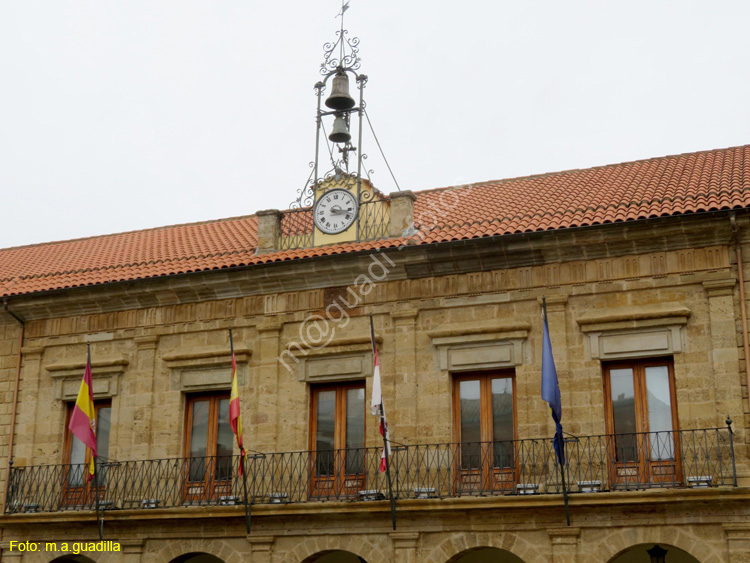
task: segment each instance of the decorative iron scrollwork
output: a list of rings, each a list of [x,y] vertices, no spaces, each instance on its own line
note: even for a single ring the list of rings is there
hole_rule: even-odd
[[[347,30],[340,30],[336,32],[337,39],[334,43],[328,42],[324,44],[324,62],[321,64],[320,73],[325,76],[335,71],[340,68],[352,70],[356,70],[360,68],[361,61],[358,57],[360,39],[356,37],[349,39]],[[339,52],[336,56],[334,52],[338,46]]]

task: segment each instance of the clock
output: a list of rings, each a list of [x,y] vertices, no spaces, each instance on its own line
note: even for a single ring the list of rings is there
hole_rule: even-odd
[[[328,191],[321,195],[314,207],[313,212],[314,223],[321,232],[328,234],[337,234],[342,232],[349,228],[356,220],[358,212],[358,204],[355,195],[351,192],[345,189],[337,188]]]

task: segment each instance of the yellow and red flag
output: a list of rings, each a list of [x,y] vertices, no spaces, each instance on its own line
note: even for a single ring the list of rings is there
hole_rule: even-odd
[[[233,349],[231,358],[232,366],[232,382],[229,409],[229,416],[230,426],[236,437],[238,445],[240,449],[241,456],[239,470],[240,475],[244,475],[244,468],[246,457],[246,453],[244,449],[242,437],[242,428],[240,410],[240,403],[238,391],[237,374],[237,369],[235,357]]]
[[[69,424],[69,430],[82,442],[90,449],[92,453],[88,470],[88,482],[93,478],[95,471],[95,459],[97,455],[96,430],[96,412],[94,407],[92,377],[90,354],[90,349],[87,356],[87,361],[78,395]]]

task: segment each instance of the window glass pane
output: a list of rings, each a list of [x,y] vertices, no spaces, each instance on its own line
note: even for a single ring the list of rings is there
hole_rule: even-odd
[[[480,380],[469,380],[459,382],[461,454],[461,469],[476,469],[481,467],[481,415]]]
[[[329,476],[334,474],[334,466],[335,426],[335,406],[336,390],[319,391],[316,397],[317,401],[316,408],[316,466],[317,474]]]
[[[103,407],[97,410],[96,432],[97,452],[100,461],[107,461],[109,456],[108,447],[111,422],[111,407]]]
[[[365,391],[363,387],[356,389],[348,389],[346,392],[346,425],[345,446],[347,450],[346,455],[346,472],[349,474],[355,474],[364,473],[364,428],[365,424],[364,417],[364,405]]]
[[[68,485],[74,487],[83,485],[83,474],[84,468],[86,447],[75,435],[71,433],[71,439],[69,457],[70,468],[68,474]]]
[[[200,481],[205,478],[208,432],[209,400],[194,401],[192,404],[192,417],[190,447],[189,479],[195,481]]]
[[[491,381],[493,428],[494,467],[500,468],[513,466],[513,441],[514,437],[513,416],[513,394],[512,379],[507,377],[494,379]]]
[[[667,366],[653,366],[645,368],[647,397],[650,451],[651,459],[658,460],[673,459],[674,455],[671,397],[670,391],[669,372]]]
[[[637,430],[636,425],[635,398],[633,376],[633,370],[630,368],[610,369],[610,385],[615,437],[616,457],[617,461],[624,462],[637,461],[638,457],[636,434]]]
[[[215,477],[219,480],[226,480],[231,479],[232,466],[233,440],[233,435],[229,421],[229,398],[218,400],[217,442],[215,455],[217,456],[216,463]]]
[[[111,424],[111,407],[102,407],[97,410],[96,430],[97,456],[96,481],[98,485],[105,485],[107,478],[106,473],[108,469],[106,465],[98,465],[102,463],[106,464],[109,457],[109,453],[108,449]]]

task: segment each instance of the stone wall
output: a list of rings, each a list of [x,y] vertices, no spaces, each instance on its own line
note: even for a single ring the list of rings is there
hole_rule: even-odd
[[[559,498],[549,495],[514,515],[511,498],[418,505],[406,526],[391,534],[385,508],[360,502],[356,519],[336,514],[335,503],[312,504],[279,519],[273,506],[258,507],[258,526],[247,541],[240,515],[231,515],[228,532],[198,510],[165,512],[150,530],[123,519],[112,530],[131,543],[127,562],[152,561],[167,563],[188,548],[214,553],[227,561],[300,561],[324,549],[350,549],[371,561],[445,561],[473,547],[493,546],[508,550],[526,561],[606,561],[629,544],[670,541],[704,561],[726,561],[730,543],[738,554],[750,552],[747,501],[750,472],[746,448],[748,413],[737,266],[733,246],[719,243],[725,232],[702,225],[697,229],[670,226],[669,237],[629,236],[627,229],[610,238],[594,233],[544,234],[512,252],[510,241],[494,249],[505,262],[491,263],[487,244],[398,254],[288,264],[274,269],[242,270],[80,290],[10,301],[20,316],[27,315],[13,459],[18,466],[62,463],[66,402],[74,399],[90,343],[96,397],[112,399],[111,459],[134,460],[183,456],[186,395],[230,387],[228,328],[233,327],[246,447],[264,452],[305,450],[309,447],[310,385],[339,379],[340,372],[366,382],[366,397],[370,395],[372,362],[369,340],[369,315],[373,315],[392,439],[412,445],[453,441],[451,373],[501,367],[515,373],[518,438],[551,437],[555,428],[540,394],[541,352],[541,298],[546,296],[552,344],[561,384],[565,431],[579,436],[605,433],[602,361],[640,355],[632,346],[643,344],[649,354],[673,357],[680,429],[722,427],[728,414],[735,422],[739,488],[719,492],[689,513],[684,503],[696,497],[648,496],[653,515],[633,516],[633,493],[607,493],[609,508],[592,503],[589,514],[579,512],[573,529],[560,526]],[[0,326],[0,457],[6,458],[20,325],[9,322]],[[22,515],[3,518],[4,538],[34,538],[43,528]],[[367,446],[381,444],[374,417],[367,417]],[[72,527],[66,534],[90,533],[78,516],[65,515]],[[307,342],[313,319],[327,344]],[[750,245],[743,239],[744,276],[750,279]],[[340,523],[321,531],[318,519],[324,516]],[[434,510],[449,503],[452,508],[439,517]],[[27,556],[20,563],[48,561]],[[49,537],[60,535],[51,521]],[[700,238],[705,246],[687,247]]]

